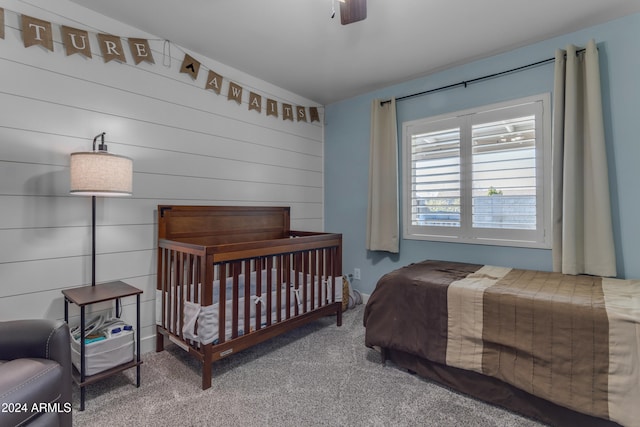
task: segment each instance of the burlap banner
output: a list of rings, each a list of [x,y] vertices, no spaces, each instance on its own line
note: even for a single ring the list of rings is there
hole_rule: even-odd
[[[284,120],[288,120],[293,121],[294,119],[293,108],[291,104],[282,103],[283,119]]]
[[[61,30],[63,42],[67,56],[77,53],[89,58],[92,57],[89,40],[88,33],[87,31],[65,26],[61,26]]]
[[[297,117],[297,121],[302,121],[306,122],[307,120],[306,111],[305,107],[299,106],[296,107]]]
[[[205,88],[206,89],[210,89],[212,90],[219,95],[221,91],[223,76],[222,76],[211,70],[209,70],[207,81]]]
[[[189,74],[194,80],[197,79],[201,63],[189,55],[185,53],[185,57],[181,66],[180,72],[183,73]]]
[[[151,64],[155,63],[147,40],[138,38],[129,38],[128,41],[132,56],[136,65],[144,61]]]
[[[5,38],[4,19],[4,9],[2,8],[0,8],[0,38],[3,39]]]
[[[54,51],[52,28],[52,23],[29,16],[21,14],[21,28],[25,47],[39,45],[50,51]],[[267,98],[265,108],[267,116],[280,117],[279,104],[281,104],[282,120],[302,122],[320,122],[318,107],[307,107],[301,106],[294,106],[288,103],[280,103],[273,99]],[[63,25],[59,25],[66,56],[78,54],[92,59],[89,31]],[[97,33],[96,37],[105,63],[115,60],[123,63],[127,62],[121,37],[109,34]],[[144,62],[155,64],[154,58],[148,40],[140,38],[127,38],[131,55],[136,65]],[[189,74],[193,80],[197,79],[201,65],[199,61],[186,53],[180,68],[180,73]],[[213,70],[209,70],[204,89],[213,91],[220,96],[224,77]],[[229,81],[228,85],[227,100],[242,104],[243,87],[236,83]],[[249,90],[248,109],[262,113],[263,107],[261,94]],[[0,39],[5,39],[5,9],[0,7]]]
[[[277,101],[276,101],[272,99],[267,99],[267,116],[273,116],[278,117],[278,112]]]
[[[309,107],[309,111],[310,119],[311,122],[317,121],[320,122],[318,109],[317,107]]]
[[[45,21],[25,15],[22,15],[22,21],[21,19],[24,46],[29,47],[35,45],[40,45],[53,52],[52,26],[50,22]]]
[[[103,57],[105,63],[116,60],[126,64],[126,60],[120,37],[107,34],[98,33],[97,36]]]
[[[261,95],[257,94],[253,92],[250,92],[249,101],[249,110],[255,110],[260,113],[262,108],[262,106],[261,102],[262,98]]]
[[[227,99],[230,100],[234,100],[239,104],[243,103],[242,102],[242,94],[243,88],[237,84],[232,82],[229,82],[228,96]]]

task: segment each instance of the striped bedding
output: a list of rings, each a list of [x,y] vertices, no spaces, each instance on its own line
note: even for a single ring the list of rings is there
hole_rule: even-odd
[[[529,393],[578,412],[619,423],[624,426],[640,426],[640,280],[611,279],[582,275],[572,276],[553,273],[441,261],[425,261],[401,268],[382,277],[365,308],[366,346],[398,350],[448,366],[473,371],[496,378]]]

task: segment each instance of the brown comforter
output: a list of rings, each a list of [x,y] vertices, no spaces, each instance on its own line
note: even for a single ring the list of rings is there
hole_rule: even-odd
[[[470,370],[500,379],[529,393],[582,413],[614,421],[626,426],[640,426],[640,281],[611,279],[589,276],[571,276],[553,273],[440,261],[425,261],[399,269],[382,277],[365,308],[366,345],[399,350],[445,365]]]

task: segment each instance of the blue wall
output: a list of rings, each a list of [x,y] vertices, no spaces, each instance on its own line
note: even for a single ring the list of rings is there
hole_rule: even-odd
[[[325,227],[327,231],[343,233],[343,267],[345,273],[352,273],[354,268],[361,268],[362,279],[353,284],[364,293],[372,292],[378,279],[387,272],[409,263],[426,259],[442,259],[534,269],[551,270],[551,250],[530,249],[405,240],[401,240],[400,255],[365,251],[368,180],[370,117],[370,104],[373,99],[388,99],[464,81],[554,57],[555,50],[570,44],[584,46],[591,38],[597,42],[600,56],[604,114],[618,273],[620,277],[640,278],[640,226],[636,217],[640,209],[640,138],[637,130],[640,110],[640,13],[528,46],[513,51],[457,67],[426,77],[399,84],[326,106],[325,111]],[[551,91],[553,87],[553,63],[531,69],[453,89],[399,102],[397,107],[399,142],[403,122],[420,118]]]

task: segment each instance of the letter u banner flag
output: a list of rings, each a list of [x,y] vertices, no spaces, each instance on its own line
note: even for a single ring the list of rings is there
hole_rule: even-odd
[[[65,47],[66,55],[69,56],[75,53],[78,53],[86,57],[91,58],[92,56],[89,41],[88,32],[70,27],[65,26],[61,26],[61,30],[63,41]]]

